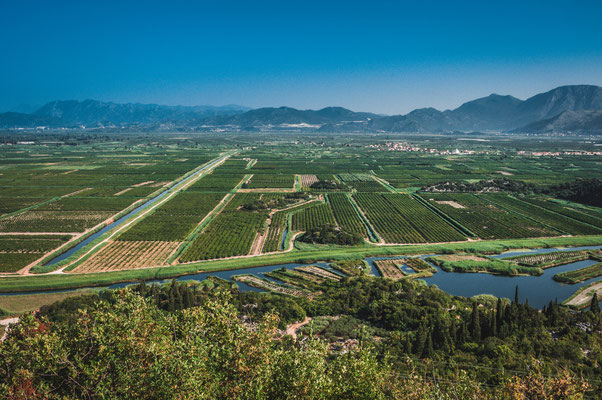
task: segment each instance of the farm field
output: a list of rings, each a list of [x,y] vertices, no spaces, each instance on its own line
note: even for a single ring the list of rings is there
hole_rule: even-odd
[[[399,259],[386,259],[384,260],[378,260],[374,262],[375,265],[382,277],[390,279],[396,280],[406,277],[406,272],[405,274],[399,266],[404,263]]]
[[[244,210],[244,206],[255,201],[260,196],[252,194],[237,194],[223,210],[209,225],[180,257],[182,262],[246,255],[250,250],[257,233],[264,228],[268,215],[265,210]]]
[[[39,236],[35,235],[2,235],[0,238],[0,273],[15,272],[42,257],[49,252],[62,245],[69,240],[72,236],[52,235]]]
[[[163,265],[168,257],[180,244],[180,242],[152,241],[114,241],[88,259],[83,262],[72,270],[76,273],[105,272],[106,271],[145,268]]]
[[[437,215],[416,200],[405,194],[379,194],[359,193],[352,195],[358,204],[381,237],[388,243],[414,243],[437,242],[446,242],[466,240],[466,238]]]
[[[326,195],[333,212],[336,221],[338,225],[343,227],[350,232],[359,234],[363,236],[367,236],[367,231],[366,226],[357,211],[354,207],[348,194],[340,193],[333,193]]]
[[[528,218],[495,205],[473,194],[465,193],[442,194],[438,193],[423,193],[421,197],[450,217],[473,232],[482,239],[505,238],[519,238],[553,236],[560,235],[560,232]]]
[[[600,176],[595,158],[571,155],[563,159],[525,156],[507,151],[519,141],[460,142],[448,137],[388,139],[415,141],[420,149],[437,145],[436,151],[412,152],[381,151],[387,141],[374,137],[285,133],[278,135],[260,133],[252,137],[234,133],[174,136],[143,133],[99,139],[97,143],[84,136],[67,139],[51,135],[31,139],[31,144],[0,147],[0,273],[22,275],[24,267],[34,264],[41,280],[50,269],[43,264],[131,210],[151,200],[223,153],[229,156],[172,194],[127,227],[101,235],[85,247],[87,255],[79,261],[76,253],[60,265],[64,278],[101,273],[109,277],[146,269],[209,268],[220,260],[241,259],[237,266],[269,256],[312,261],[315,254],[330,254],[341,260],[357,254],[390,254],[411,246],[441,245],[456,249],[470,248],[476,242],[554,238],[571,236],[578,237],[602,235],[602,210],[590,204],[583,205],[532,193],[534,188]],[[503,179],[528,185],[530,192],[479,193],[468,191],[432,191],[432,186],[444,181],[466,186],[484,179]],[[554,148],[557,143],[523,139],[519,144],[536,152]],[[431,272],[431,267],[409,259],[406,265],[418,274]],[[303,242],[305,234],[328,235],[328,241]],[[362,266],[340,264],[340,272],[360,273]],[[511,260],[514,267],[527,267],[528,261]],[[449,154],[456,149],[473,151],[470,155]],[[293,279],[311,275],[306,271],[299,270]],[[572,143],[573,148],[588,148],[582,143]],[[541,263],[532,268],[546,268]],[[360,239],[348,241],[354,235]]]
[[[602,232],[602,228],[597,227],[574,219],[547,209],[537,206],[514,197],[500,194],[485,194],[479,196],[492,203],[525,216],[536,221],[551,227],[563,233],[579,235],[580,234],[597,234]]]
[[[588,259],[600,259],[600,251],[595,252],[588,250],[579,250],[577,251],[568,251],[554,252],[532,255],[527,255],[503,258],[506,260],[515,262],[521,265],[542,268],[547,268]]]
[[[521,274],[524,275],[532,275],[537,276],[543,273],[542,269],[538,267],[530,267],[524,266],[505,260],[490,258],[480,255],[444,255],[440,256],[430,257],[426,259],[447,272],[464,272],[468,273],[481,272],[485,272],[502,275],[513,276]]]
[[[602,262],[586,267],[577,270],[565,272],[558,274],[554,275],[554,280],[565,283],[573,284],[585,281],[594,278],[598,277],[602,275]]]

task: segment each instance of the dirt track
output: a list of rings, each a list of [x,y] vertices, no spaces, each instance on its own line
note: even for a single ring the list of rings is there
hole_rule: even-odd
[[[592,292],[596,292],[600,298],[602,295],[602,280],[593,285],[583,290],[583,291],[566,303],[567,305],[578,306],[585,304],[588,304],[591,300],[592,296]]]
[[[311,317],[306,317],[303,321],[292,324],[287,326],[285,335],[288,335],[292,336],[296,341],[297,336],[296,332],[297,330],[311,321]]]

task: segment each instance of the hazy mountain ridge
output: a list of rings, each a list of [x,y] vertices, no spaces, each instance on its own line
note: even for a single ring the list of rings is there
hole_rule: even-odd
[[[318,110],[301,110],[289,107],[267,107],[252,110],[241,106],[169,106],[133,103],[122,104],[92,100],[78,101],[72,100],[50,102],[31,114],[17,113],[0,113],[0,128],[30,128],[42,125],[52,127],[121,127],[150,130],[201,130],[224,129],[256,130],[301,129],[329,132],[449,132],[461,131],[554,132],[602,133],[602,123],[596,111],[602,111],[602,87],[590,85],[564,86],[521,100],[509,95],[494,94],[467,102],[455,109],[442,111],[432,108],[417,109],[405,115],[386,116],[363,112],[356,112],[340,107],[328,107]]]
[[[564,111],[558,115],[548,119],[536,121],[512,132],[518,133],[529,132],[533,133],[544,132],[574,132],[581,133],[602,134],[602,110],[588,110],[572,111]]]

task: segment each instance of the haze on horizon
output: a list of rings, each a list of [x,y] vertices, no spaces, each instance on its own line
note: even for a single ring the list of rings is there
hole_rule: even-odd
[[[35,105],[58,99],[95,99],[105,101],[192,105],[238,104],[255,108],[284,105],[304,109],[338,105],[354,110],[399,115],[420,107],[454,108],[467,101],[493,93],[508,94],[522,99],[561,85],[576,84],[602,85],[602,3],[595,1],[510,1],[501,3],[466,1],[459,5],[441,1],[422,5],[406,2],[383,1],[367,3],[349,1],[259,2],[231,2],[221,4],[180,1],[165,2],[157,1],[49,2],[24,0],[0,5],[0,111],[13,110],[24,104]]]

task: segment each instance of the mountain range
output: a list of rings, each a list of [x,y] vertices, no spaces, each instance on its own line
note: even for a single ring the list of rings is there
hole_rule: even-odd
[[[456,109],[442,111],[432,108],[421,108],[404,115],[389,116],[363,112],[356,112],[340,107],[329,107],[318,110],[300,110],[288,107],[251,109],[234,105],[218,107],[210,106],[167,106],[152,104],[122,104],[89,100],[54,101],[46,104],[32,113],[9,112],[0,114],[0,128],[7,129],[44,127],[53,128],[97,129],[118,129],[191,131],[232,130],[250,131],[257,130],[303,130],[327,132],[501,132],[528,133],[575,133],[602,134],[602,87],[590,85],[573,85],[559,87],[523,100],[507,95],[494,94],[465,103]]]

